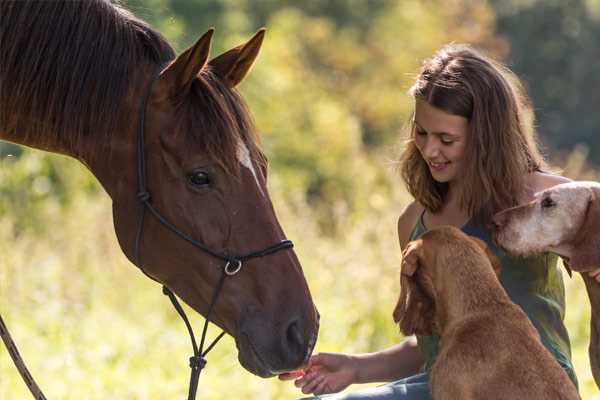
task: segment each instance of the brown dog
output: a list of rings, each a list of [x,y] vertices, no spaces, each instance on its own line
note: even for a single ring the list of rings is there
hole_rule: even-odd
[[[499,261],[491,254],[483,241],[467,236],[457,228],[446,226],[427,231],[419,240],[409,243],[403,257],[400,298],[393,315],[404,335],[438,335],[440,339],[440,351],[432,368],[430,380],[433,398],[437,400],[493,400],[517,399],[540,400],[579,400],[577,391],[567,374],[541,343],[537,332],[524,312],[510,300],[497,278],[500,267]]]
[[[535,199],[530,203],[503,211],[495,215],[493,219],[496,229],[494,237],[499,246],[514,254],[525,255],[549,251],[558,254],[568,261],[568,267],[577,272],[581,272],[591,304],[591,329],[589,349],[590,364],[596,384],[600,389],[600,284],[586,273],[600,266],[600,184],[595,182],[571,182],[558,185],[536,194]]]

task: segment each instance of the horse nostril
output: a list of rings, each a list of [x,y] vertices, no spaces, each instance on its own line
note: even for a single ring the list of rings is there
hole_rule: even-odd
[[[286,334],[288,342],[288,343],[292,343],[299,344],[302,342],[302,335],[300,330],[299,327],[298,321],[294,321],[288,326]]]
[[[287,344],[291,353],[302,353],[304,345],[304,339],[300,325],[299,321],[295,319],[287,327],[285,335]]]

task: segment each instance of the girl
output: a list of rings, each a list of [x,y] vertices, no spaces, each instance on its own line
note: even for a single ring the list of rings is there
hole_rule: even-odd
[[[507,69],[470,47],[463,45],[448,45],[424,62],[422,69],[410,91],[415,100],[414,116],[410,126],[410,140],[401,157],[401,175],[415,201],[404,210],[398,219],[398,233],[401,248],[427,230],[440,225],[452,225],[485,241],[502,262],[501,283],[513,301],[524,309],[540,334],[542,342],[577,385],[577,380],[572,366],[569,337],[564,325],[564,286],[556,255],[548,254],[527,258],[511,257],[492,244],[488,223],[494,213],[531,199],[534,193],[569,180],[560,176],[546,173],[547,167],[538,149],[534,136],[532,109],[517,77]],[[428,374],[438,352],[438,337],[411,337],[388,349],[368,354],[321,353],[313,356],[306,374],[294,382],[305,393],[321,394],[339,392],[351,384],[388,381],[393,383],[344,395],[325,396],[329,399],[391,399],[430,400]],[[293,379],[291,374],[280,378]]]

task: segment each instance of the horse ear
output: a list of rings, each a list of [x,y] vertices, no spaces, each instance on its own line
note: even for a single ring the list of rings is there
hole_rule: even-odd
[[[574,251],[569,263],[569,267],[578,272],[584,272],[595,268],[600,267],[600,229],[598,228],[600,225],[600,188],[594,187],[590,187],[590,197],[586,213],[583,219],[583,224],[579,229],[577,235],[577,240],[574,244]]]
[[[475,242],[484,252],[491,264],[496,275],[499,276],[501,272],[502,266],[500,261],[496,255],[491,251],[486,242],[476,237],[470,236],[468,237]]]
[[[202,69],[206,64],[209,56],[212,37],[214,32],[214,28],[210,28],[206,33],[204,33],[194,45],[181,54],[173,61],[169,65],[160,75],[169,81],[171,92],[176,94],[187,93],[190,89],[192,83]]]
[[[245,77],[253,65],[260,51],[266,30],[262,28],[247,42],[228,51],[215,58],[209,62],[209,66],[211,67],[215,74],[219,76],[228,86],[233,87],[237,86]]]

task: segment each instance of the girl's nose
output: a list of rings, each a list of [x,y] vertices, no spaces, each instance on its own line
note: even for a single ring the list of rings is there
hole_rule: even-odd
[[[423,147],[422,152],[425,157],[429,159],[432,158],[437,157],[439,154],[439,146],[435,138],[428,137]]]

